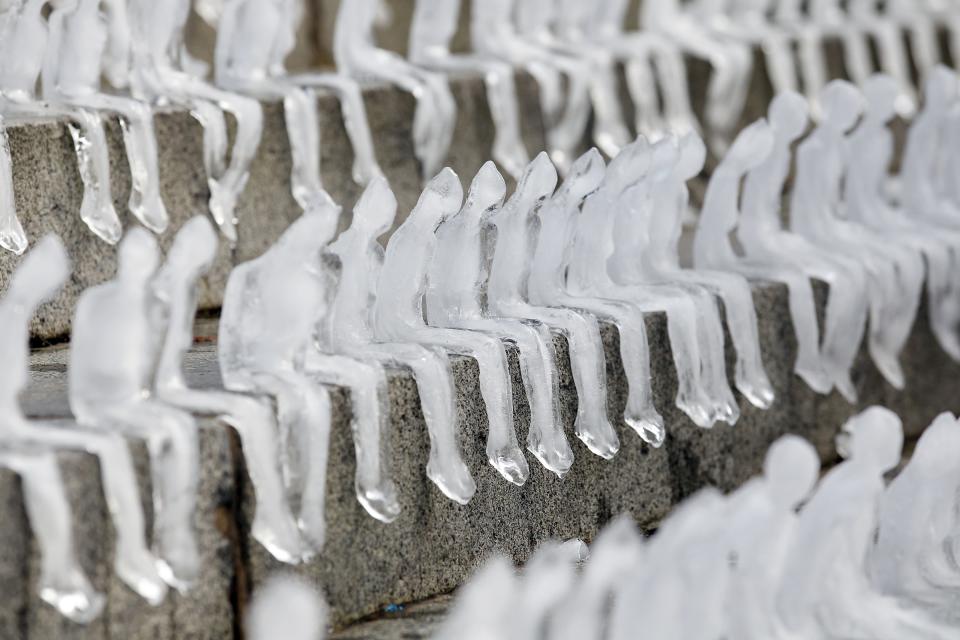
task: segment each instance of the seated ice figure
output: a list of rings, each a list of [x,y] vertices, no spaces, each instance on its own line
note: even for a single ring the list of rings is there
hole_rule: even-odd
[[[424,322],[423,301],[437,242],[436,229],[441,223],[459,210],[463,199],[462,187],[456,174],[448,167],[430,181],[409,216],[391,237],[386,249],[377,287],[377,296],[373,311],[374,334],[378,340],[393,342],[408,342],[442,348],[450,352],[474,357],[479,365],[480,387],[485,405],[489,429],[486,450],[488,461],[508,481],[522,486],[530,472],[525,457],[517,442],[514,421],[512,387],[505,346],[498,338],[466,330],[429,326]]]
[[[119,247],[116,279],[86,289],[81,295],[74,314],[70,347],[69,388],[70,408],[81,427],[100,432],[120,434],[145,441],[150,457],[154,506],[153,543],[160,562],[161,575],[168,584],[183,590],[197,577],[199,566],[194,520],[199,464],[196,424],[192,416],[161,401],[152,392],[153,373],[156,365],[157,337],[149,319],[150,294],[149,283],[158,265],[158,247],[152,236],[145,229],[135,227],[127,233]]]
[[[343,370],[351,372],[355,419],[367,435],[356,439],[358,451],[358,473],[370,473],[363,486],[381,487],[380,494],[388,498],[391,485],[387,460],[390,428],[387,367],[408,367],[416,382],[422,411],[430,440],[430,451],[426,471],[428,478],[450,499],[466,505],[475,493],[476,486],[461,456],[457,440],[458,420],[455,403],[456,393],[447,352],[442,348],[411,343],[377,340],[372,325],[372,314],[383,261],[383,249],[377,239],[393,225],[398,203],[384,178],[377,178],[370,183],[355,206],[351,224],[329,247],[328,252],[340,259],[340,277],[327,322],[327,349],[363,364],[365,368],[352,366]],[[399,505],[382,504],[378,508],[384,521],[397,516]],[[418,286],[411,293],[415,296],[423,296]]]
[[[922,82],[925,82],[928,76],[937,65],[941,63],[940,45],[937,33],[937,19],[933,12],[927,10],[930,3],[924,0],[889,0],[885,3],[886,13],[907,32],[911,58]]]
[[[117,86],[124,81],[129,55],[129,29],[125,9],[125,0],[71,0],[54,8],[49,18],[50,30],[43,64],[42,83],[44,100],[83,109],[116,114],[121,118],[124,144],[131,176],[130,212],[147,228],[157,233],[165,232],[170,218],[161,197],[158,152],[151,107],[142,101],[103,92],[100,81],[103,73]],[[88,131],[96,125],[92,122],[86,122]]]
[[[226,287],[219,328],[219,361],[225,388],[234,391],[269,395],[276,401],[281,453],[281,466],[288,489],[300,502],[298,523],[305,539],[304,560],[322,548],[325,536],[324,505],[331,416],[329,390],[306,374],[304,362],[313,347],[317,319],[325,313],[330,293],[326,273],[320,265],[322,251],[335,233],[340,209],[328,199],[323,205],[311,208],[292,223],[271,248],[259,257],[239,265],[233,269]]]
[[[433,640],[487,640],[491,638],[509,638],[511,631],[511,615],[516,604],[515,598],[519,589],[519,579],[512,561],[502,555],[496,555],[484,563],[458,590],[450,611],[433,635]]]
[[[838,254],[852,255],[863,264],[872,285],[867,289],[871,317],[868,345],[874,363],[888,382],[899,390],[905,383],[898,357],[909,336],[918,309],[924,276],[924,264],[920,253],[898,242],[892,243],[867,227],[839,218],[843,210],[841,183],[844,178],[847,153],[846,134],[861,115],[863,98],[857,89],[846,81],[833,81],[821,94],[822,119],[819,125],[797,148],[795,180],[790,203],[790,228],[811,241]]]
[[[341,3],[336,19],[333,48],[335,62],[341,72],[358,80],[377,80],[394,85],[412,94],[417,102],[413,125],[414,152],[420,162],[424,179],[440,170],[447,155],[457,119],[457,107],[446,78],[440,74],[419,68],[394,53],[376,46],[373,29],[380,0],[353,0]]]
[[[224,391],[191,389],[184,376],[183,360],[193,343],[193,324],[197,308],[199,280],[211,267],[217,252],[216,234],[206,218],[197,216],[187,221],[178,232],[164,262],[151,283],[154,298],[151,307],[155,330],[161,337],[162,343],[154,380],[154,392],[159,400],[191,412],[213,414],[237,431],[257,501],[256,512],[251,529],[251,535],[281,561],[297,561],[302,555],[298,530],[290,510],[278,467],[277,428],[271,405],[263,400]]]
[[[880,70],[891,77],[895,83],[897,92],[894,98],[895,112],[902,117],[909,118],[915,113],[917,106],[917,98],[911,75],[910,62],[901,23],[891,16],[889,12],[879,7],[878,0],[849,0],[847,10],[852,22],[856,24],[862,34],[855,46],[858,53],[858,61],[851,66],[849,46],[852,40],[847,39],[847,67],[865,70],[869,68],[870,52],[869,44],[871,39],[875,42],[880,64]],[[870,73],[850,77],[860,86],[864,88]]]
[[[738,225],[741,181],[746,174],[767,160],[773,148],[775,137],[765,120],[760,120],[742,130],[712,174],[704,198],[693,243],[693,263],[695,268],[734,271],[750,278],[775,280],[784,284],[788,287],[790,313],[799,349],[793,370],[817,393],[828,393],[833,386],[832,377],[824,369],[820,354],[820,337],[812,286],[807,276],[800,270],[750,259],[737,254],[730,239],[730,234]]]
[[[497,317],[489,313],[483,301],[486,284],[488,256],[484,255],[485,229],[489,218],[502,206],[506,188],[505,182],[492,163],[487,161],[474,178],[463,206],[457,214],[445,220],[437,230],[437,246],[431,265],[426,295],[427,321],[433,326],[463,329],[484,333],[513,343],[518,349],[521,375],[530,407],[531,416],[527,447],[547,468],[561,476],[568,471],[573,461],[573,455],[563,431],[559,402],[558,373],[552,333],[547,326],[535,321]]]
[[[2,115],[2,104],[0,104],[0,246],[18,255],[22,254],[27,248],[28,240],[18,217],[14,195],[14,189],[11,157],[5,122]]]

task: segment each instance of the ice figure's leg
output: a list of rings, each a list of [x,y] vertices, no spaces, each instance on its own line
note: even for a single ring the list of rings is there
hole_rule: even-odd
[[[169,223],[169,217],[160,194],[159,158],[152,111],[148,105],[131,99],[103,94],[89,94],[73,99],[82,107],[111,111],[119,114],[125,149],[131,174],[131,191],[129,206],[131,213],[147,228],[157,233],[164,233]]]
[[[638,133],[652,139],[668,130],[668,124],[661,115],[661,106],[656,82],[653,71],[652,61],[645,55],[631,58],[625,63],[625,72],[628,90],[632,101],[635,106],[635,126]]]
[[[495,130],[492,151],[493,158],[513,179],[518,179],[529,162],[529,154],[523,143],[519,119],[519,109],[513,70],[509,65],[490,63],[484,74],[484,79],[487,97]]]
[[[564,99],[562,91],[563,83],[560,71],[541,62],[532,62],[526,65],[526,69],[533,77],[537,84],[541,107],[544,116],[545,124],[549,127],[555,125],[560,118],[564,103]]]
[[[869,256],[864,261],[870,282],[868,294],[870,313],[870,320],[868,332],[868,350],[875,365],[886,380],[897,389],[902,388],[904,381],[902,368],[899,362],[899,351],[895,347],[891,323],[899,311],[894,307],[903,302],[898,299],[897,274],[892,262]]]
[[[792,43],[789,38],[779,35],[772,35],[764,39],[762,46],[768,71],[775,94],[788,91],[796,91],[798,87],[798,80],[796,72],[795,60],[792,50]]]
[[[435,106],[437,114],[433,122],[433,133],[430,145],[430,152],[426,162],[424,175],[428,178],[432,177],[444,166],[449,150],[457,120],[457,106],[446,78],[440,74],[422,72],[424,76],[424,83],[427,88]]]
[[[320,169],[320,133],[317,117],[315,95],[310,91],[291,87],[285,93],[283,102],[287,133],[290,142],[293,162],[291,181],[294,198],[303,209],[308,210],[324,199],[325,192],[322,185]]]
[[[458,426],[454,385],[448,357],[445,353],[411,344],[374,344],[356,355],[389,359],[411,368],[416,381],[422,409],[430,440],[430,450],[427,468],[427,477],[449,498],[461,504],[467,504],[476,491],[476,485],[462,459],[457,440]]]
[[[804,94],[810,102],[813,116],[818,119],[820,114],[819,96],[827,81],[827,70],[824,56],[822,39],[818,33],[808,29],[801,34],[798,40],[798,48],[801,74],[803,81]]]
[[[873,72],[872,58],[866,34],[857,29],[852,28],[843,31],[842,38],[843,44],[844,62],[850,81],[861,87]]]
[[[113,204],[107,144],[101,116],[93,111],[79,109],[72,113],[72,121],[68,126],[74,145],[79,171],[84,188],[80,210],[81,220],[99,237],[111,244],[118,242],[122,233],[122,226]]]
[[[199,122],[203,130],[203,150],[204,166],[209,180],[218,180],[226,169],[227,141],[227,132],[225,119],[222,111],[214,104],[205,100],[193,98],[189,102],[192,117]]]
[[[726,369],[725,341],[722,322],[717,304],[713,296],[701,287],[688,285],[684,288],[690,295],[696,307],[697,328],[701,354],[702,379],[705,392],[714,407],[711,421],[722,421],[732,425],[737,422],[740,416],[740,411],[729,385]]]
[[[21,479],[24,504],[33,535],[37,539],[41,552],[41,573],[38,586],[41,598],[70,620],[83,624],[94,620],[103,609],[105,598],[93,588],[76,558],[73,540],[71,511],[55,454],[45,453],[34,455],[3,453],[0,457],[0,466],[5,466],[17,472]]]
[[[414,338],[417,342],[439,345],[446,349],[473,357],[478,362],[480,387],[486,410],[489,428],[486,449],[488,461],[506,480],[521,486],[528,476],[529,468],[517,441],[514,423],[512,389],[511,379],[504,345],[499,339],[463,330],[431,328],[420,329]]]
[[[821,352],[825,367],[832,377],[835,386],[848,402],[854,403],[857,399],[857,392],[849,375],[864,336],[869,306],[867,296],[867,279],[863,268],[852,259],[845,264],[839,261],[826,262],[813,256],[803,266],[808,275],[828,283],[829,293],[826,306],[822,348]]]
[[[26,250],[28,243],[26,235],[17,216],[13,187],[12,167],[8,139],[2,119],[0,119],[0,246],[18,255],[22,254]]]
[[[589,65],[584,61],[558,56],[555,63],[567,79],[567,92],[565,106],[562,114],[555,126],[549,128],[547,135],[551,158],[563,173],[573,160],[575,151],[583,141],[588,124],[591,111],[590,104],[590,94],[591,70]]]
[[[609,57],[604,56],[592,65],[592,79],[590,83],[590,92],[594,119],[593,136],[596,146],[609,157],[613,157],[619,153],[620,149],[631,141],[631,136],[624,122],[619,100],[614,63]]]
[[[943,350],[954,360],[960,360],[960,334],[958,324],[958,312],[960,308],[954,292],[956,288],[953,282],[954,253],[948,245],[934,242],[926,242],[924,248],[927,270],[927,288],[929,321],[935,337]]]
[[[934,25],[929,19],[922,17],[916,17],[910,23],[908,28],[910,36],[910,42],[914,60],[920,76],[920,82],[922,83],[930,70],[934,68],[940,61],[939,48]]]
[[[699,130],[699,125],[692,109],[688,86],[686,80],[688,76],[682,53],[670,44],[656,45],[652,51],[652,58],[662,96],[662,108],[669,128],[678,135]]]
[[[271,406],[266,402],[245,395],[215,391],[184,389],[171,389],[158,392],[160,399],[174,406],[194,412],[217,413],[220,420],[232,427],[239,436],[246,466],[250,476],[256,500],[256,510],[251,530],[251,535],[281,562],[297,563],[302,556],[300,535],[286,495],[278,463],[277,427]]]
[[[357,82],[348,76],[330,73],[331,74],[312,74],[292,77],[296,84],[329,88],[335,91],[340,102],[343,115],[344,125],[354,153],[354,160],[352,170],[352,177],[357,184],[365,185],[375,177],[383,175],[377,161],[368,118],[361,90]]]
[[[751,48],[738,42],[734,42],[726,44],[727,54],[732,63],[734,75],[731,95],[726,116],[727,125],[725,131],[733,132],[737,126],[744,109],[749,93],[753,63],[753,57]]]
[[[355,489],[358,500],[371,516],[386,523],[396,519],[400,512],[396,488],[392,480],[389,465],[389,444],[390,428],[387,383],[384,367],[376,362],[362,361],[344,356],[325,354],[316,354],[309,359],[306,372],[313,378],[324,383],[344,386],[349,389],[352,418],[351,424],[356,456]]]
[[[892,256],[897,290],[895,299],[897,303],[892,306],[893,314],[886,326],[885,337],[891,349],[898,354],[902,351],[912,331],[922,295],[925,271],[922,255],[918,252],[905,247],[890,247],[885,247],[888,256]],[[890,382],[895,385],[898,380],[902,386],[903,382],[902,376]]]
[[[917,98],[909,69],[909,62],[903,36],[902,26],[891,21],[884,21],[878,28],[875,34],[877,41],[881,68],[887,74],[896,79],[900,87],[901,93],[897,101],[898,106],[897,111],[903,117],[908,118],[916,112]]]

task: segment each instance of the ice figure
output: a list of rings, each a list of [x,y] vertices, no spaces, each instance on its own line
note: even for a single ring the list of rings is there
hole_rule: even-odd
[[[884,486],[883,475],[899,464],[903,440],[902,426],[896,415],[881,407],[872,407],[847,421],[842,430],[847,440],[844,447],[849,459],[827,473],[802,511],[788,551],[777,596],[777,608],[786,629],[797,637],[866,637],[878,639],[929,638],[948,638],[956,633],[939,627],[920,612],[907,609],[900,601],[882,594],[873,587],[866,572],[867,553],[874,538]]]
[[[956,564],[960,529],[956,507],[960,476],[956,461],[960,451],[960,426],[953,414],[945,413],[938,416],[922,434],[908,463],[891,483],[880,501],[878,538],[869,555],[869,565],[875,586],[886,594],[896,597],[933,614],[944,621],[957,622],[957,605],[960,600],[960,571]]]
[[[14,191],[10,150],[4,120],[2,116],[3,105],[0,103],[0,246],[18,255],[22,254],[27,249],[28,241],[17,214]]]
[[[828,71],[823,39],[825,34],[824,30],[834,26],[837,9],[834,0],[825,0],[827,6],[819,8],[817,16],[813,6],[808,7],[808,13],[802,10],[803,0],[779,0],[775,7],[774,16],[776,22],[791,31],[796,42],[797,56],[804,94],[810,103],[813,114],[819,116],[819,94],[828,81]]]
[[[926,4],[921,0],[889,0],[885,3],[887,15],[908,32],[911,57],[918,72],[921,81],[925,82],[929,73],[941,62],[940,47],[937,32],[937,23],[933,16],[922,8],[918,8],[918,4]]]
[[[545,200],[533,213],[540,223],[540,233],[536,239],[533,264],[541,260],[545,263],[536,269],[529,267],[531,276],[527,286],[529,300],[532,304],[585,310],[597,318],[612,322],[618,329],[622,364],[628,381],[628,395],[623,420],[648,443],[658,447],[663,443],[665,435],[663,419],[654,406],[650,379],[649,352],[643,309],[615,300],[600,298],[592,281],[573,278],[575,271],[571,267],[568,287],[563,287],[562,264],[556,265],[557,260],[551,258],[559,253],[562,261],[563,244],[558,246],[557,240],[564,241],[564,227],[577,219],[581,203],[590,194],[596,191],[604,177],[605,164],[598,151],[594,148],[574,162],[567,177],[553,196]],[[515,215],[515,221],[501,221],[499,232],[511,235],[512,231],[505,224],[532,224]],[[603,256],[595,253],[583,257],[594,265],[604,264]]]
[[[521,375],[532,414],[526,447],[545,467],[561,476],[568,471],[573,461],[573,455],[563,430],[559,402],[558,373],[552,333],[546,325],[535,321],[496,317],[488,314],[483,303],[487,272],[484,231],[489,219],[502,206],[506,189],[505,183],[492,162],[486,162],[474,178],[463,206],[457,214],[446,219],[437,230],[437,245],[429,274],[429,283],[425,293],[429,325],[475,331],[513,343],[518,347]]]
[[[556,55],[565,55],[585,61],[589,67],[589,90],[593,114],[593,139],[596,146],[609,156],[613,156],[632,139],[624,120],[622,112],[614,57],[603,43],[585,41],[586,26],[596,9],[593,5],[575,0],[521,0],[516,9],[517,26],[519,34]]]
[[[814,447],[798,436],[789,435],[782,437],[772,444],[765,457],[762,476],[749,481],[728,498],[727,514],[723,521],[724,534],[719,537],[730,552],[731,566],[726,593],[720,596],[727,606],[726,631],[728,637],[743,640],[767,640],[792,638],[778,614],[776,598],[783,576],[784,565],[795,539],[798,519],[796,508],[809,496],[817,481],[821,461]]]
[[[577,564],[580,559],[578,545],[549,541],[540,545],[525,565],[508,620],[508,633],[504,636],[506,640],[522,640],[539,637],[544,627],[552,617],[552,613],[574,586],[577,578]]]
[[[848,12],[853,22],[866,33],[859,39],[862,59],[870,61],[869,38],[876,42],[881,70],[893,78],[897,84],[898,93],[895,97],[895,112],[902,117],[909,118],[915,113],[917,106],[917,98],[910,71],[910,65],[903,35],[902,25],[880,10],[877,0],[851,0],[848,4]],[[856,78],[857,83],[863,86],[867,78]]]
[[[299,559],[301,555],[299,535],[286,498],[277,463],[276,423],[270,403],[250,397],[216,390],[197,390],[189,388],[184,376],[183,359],[193,343],[193,323],[197,308],[198,281],[210,268],[216,255],[217,243],[215,232],[204,217],[193,217],[179,230],[163,265],[152,282],[154,329],[163,339],[154,381],[154,391],[158,399],[173,406],[196,413],[214,414],[235,429],[241,440],[243,451],[257,501],[256,513],[251,529],[253,537],[262,544],[278,559],[289,562]]]
[[[713,71],[707,91],[705,117],[718,149],[723,149],[723,140],[733,132],[744,107],[749,87],[752,64],[752,53],[745,43],[719,39],[705,27],[700,20],[683,9],[679,0],[660,0],[656,2],[644,2],[641,7],[642,28],[663,33],[680,46],[685,52],[709,62]]]
[[[131,30],[132,63],[130,73],[130,90],[136,98],[161,104],[172,102],[187,106],[204,129],[204,161],[210,193],[209,206],[211,214],[223,235],[233,244],[237,240],[235,207],[249,177],[249,168],[260,144],[263,116],[261,106],[257,101],[216,88],[186,71],[182,66],[184,32],[191,4],[188,0],[174,0],[170,2],[157,2],[153,0],[132,0],[129,7]],[[228,144],[224,110],[232,114],[236,122],[236,139],[227,161]]]
[[[520,586],[514,566],[507,558],[499,555],[491,558],[456,592],[456,597],[450,611],[433,636],[433,640],[488,640],[510,638],[510,616],[515,606]]]
[[[457,107],[447,81],[443,75],[416,67],[395,53],[376,47],[373,31],[380,0],[353,0],[341,4],[337,16],[334,34],[333,51],[337,67],[344,73],[357,79],[377,80],[397,86],[413,95],[417,103],[413,124],[414,151],[421,164],[423,176],[431,176],[440,170],[447,155],[457,119]]]
[[[152,236],[142,228],[135,227],[127,233],[119,247],[117,273],[115,280],[88,288],[80,296],[73,319],[70,349],[69,400],[72,412],[80,426],[96,431],[121,434],[146,441],[150,459],[154,506],[153,542],[158,556],[161,575],[168,584],[182,590],[198,575],[199,561],[193,521],[199,472],[198,444],[195,420],[190,414],[165,404],[153,395],[151,388],[156,360],[157,337],[150,322],[149,311],[150,298],[149,281],[157,268],[158,248]]]
[[[945,229],[929,223],[925,218],[912,219],[885,198],[884,188],[888,178],[887,168],[893,155],[893,136],[886,125],[895,115],[895,103],[900,90],[897,81],[886,75],[875,75],[866,82],[863,89],[866,100],[866,113],[850,137],[850,150],[844,191],[847,217],[873,229],[892,243],[901,243],[922,254],[926,261],[928,310],[931,327],[939,343],[952,358],[960,360],[960,291],[954,282],[954,267],[960,255],[960,229]]]
[[[583,141],[590,118],[589,65],[584,61],[549,50],[519,35],[514,20],[518,0],[487,0],[483,2],[473,2],[470,24],[471,39],[474,50],[480,54],[501,59],[518,68],[522,68],[535,78],[539,89],[541,108],[547,130],[547,146],[555,163],[562,168],[571,162],[576,149]]]
[[[527,297],[531,265],[530,253],[536,247],[537,239],[533,225],[537,209],[553,192],[557,182],[557,173],[546,153],[541,152],[527,167],[511,197],[489,220],[496,234],[487,289],[487,302],[490,313],[500,316],[540,322],[563,335],[569,344],[570,364],[578,398],[577,411],[574,426],[575,433],[594,454],[609,459],[619,450],[619,438],[607,415],[607,383],[604,351],[597,318],[588,312],[547,306],[534,302]]]
[[[325,536],[324,505],[331,416],[329,391],[305,372],[305,360],[313,348],[317,320],[326,312],[330,292],[326,273],[320,266],[321,253],[336,231],[340,208],[328,200],[311,208],[292,223],[271,248],[259,257],[239,265],[231,272],[224,295],[218,338],[220,367],[225,387],[232,391],[264,394],[275,398],[279,425],[281,466],[289,492],[300,496],[298,523],[309,548],[321,550]],[[303,558],[311,557],[312,551],[306,547]]]
[[[691,108],[685,61],[679,48],[662,34],[649,30],[624,32],[625,15],[628,8],[628,0],[603,0],[593,4],[592,22],[586,29],[586,36],[590,41],[607,47],[613,55],[623,62],[628,91],[635,108],[634,124],[637,131],[650,138],[670,132],[681,134],[700,128]]]
[[[71,0],[53,8],[49,18],[49,38],[43,63],[42,84],[43,96],[46,100],[87,110],[115,113],[119,116],[131,178],[131,193],[128,205],[130,212],[147,228],[157,233],[165,231],[170,219],[160,194],[159,159],[151,106],[140,101],[103,92],[99,84],[102,72],[116,86],[122,84],[129,55],[129,29],[124,1],[120,0]],[[89,119],[84,125],[88,136],[103,137],[102,124]]]
[[[413,342],[476,358],[479,368],[481,394],[484,400],[489,428],[486,449],[488,461],[508,481],[522,486],[530,472],[525,457],[517,442],[514,422],[512,388],[505,347],[498,338],[466,330],[428,326],[424,321],[423,301],[437,242],[435,233],[439,225],[459,211],[463,198],[463,192],[458,176],[447,167],[429,182],[410,215],[391,237],[386,249],[377,287],[376,301],[373,310],[374,333],[378,340],[397,342]],[[452,451],[455,446],[451,443],[443,446],[444,451]],[[464,484],[469,476],[468,472],[463,478]]]
[[[384,439],[389,432],[389,409],[386,366],[406,366],[413,372],[430,441],[427,475],[446,496],[464,505],[474,496],[476,486],[460,455],[457,440],[458,420],[455,402],[456,392],[446,350],[404,341],[394,342],[376,340],[372,324],[372,312],[383,261],[383,249],[377,239],[393,225],[398,202],[384,179],[378,177],[370,183],[355,206],[350,228],[340,234],[327,250],[341,260],[341,274],[329,318],[330,348],[367,366],[360,398],[355,397],[357,385],[350,391],[354,398],[354,411],[367,425],[366,430],[377,429]],[[386,447],[369,442],[362,443],[367,452],[357,458],[370,461],[369,469],[380,476],[385,486],[380,493],[389,495],[389,469],[385,456]],[[398,504],[389,508],[385,505],[381,519],[393,519],[399,511]],[[421,294],[419,283],[410,294],[414,297],[405,303],[416,305]]]
[[[451,54],[449,46],[457,26],[457,20],[461,7],[461,0],[450,0],[439,3],[423,0],[417,0],[413,14],[408,54],[411,61],[420,66],[445,72],[474,71],[482,74],[495,130],[491,156],[507,173],[517,179],[529,161],[529,156],[521,137],[519,109],[513,70],[511,66],[490,56],[477,54]]]
[[[698,425],[709,428],[717,419],[733,424],[738,420],[740,412],[727,381],[722,320],[712,293],[693,283],[665,281],[638,258],[650,250],[651,211],[650,186],[672,168],[668,164],[651,168],[651,147],[641,137],[610,162],[602,188],[586,200],[573,244],[568,281],[586,290],[593,289],[613,298],[625,300],[647,311],[664,311],[667,315],[667,328],[678,379],[677,405]]]
[[[326,627],[329,615],[328,608],[322,597],[311,584],[293,576],[281,575],[269,579],[265,584],[256,590],[245,619],[245,628],[247,635],[252,640],[272,640],[276,638],[287,640],[321,640],[326,637]]]
[[[705,195],[693,244],[693,261],[695,268],[733,271],[754,279],[769,279],[786,284],[789,296],[789,308],[798,346],[794,370],[810,387],[819,393],[828,393],[834,384],[821,363],[819,330],[812,286],[807,276],[798,269],[753,260],[739,256],[732,245],[730,234],[736,227],[740,216],[739,203],[742,179],[749,172],[767,161],[774,147],[774,135],[765,120],[760,120],[742,130],[712,174]]]
[[[112,202],[109,169],[109,158],[101,118],[95,111],[54,106],[37,99],[36,88],[44,63],[48,37],[48,27],[44,12],[48,4],[53,7],[69,6],[74,0],[14,0],[0,15],[3,19],[3,30],[0,34],[0,110],[9,122],[14,118],[26,119],[35,116],[47,118],[68,117],[68,127],[72,136],[83,188],[80,217],[94,234],[112,244],[119,240],[122,232],[120,222]]]
[[[736,274],[698,269],[682,269],[679,264],[678,247],[682,213],[686,210],[689,197],[686,182],[701,172],[706,152],[702,140],[693,133],[676,140],[664,140],[654,146],[653,167],[660,170],[661,175],[655,176],[651,186],[650,208],[655,217],[649,226],[650,240],[646,251],[639,257],[652,280],[692,283],[704,287],[723,301],[727,319],[727,324],[737,355],[735,369],[735,385],[751,403],[760,408],[770,408],[774,398],[774,392],[764,369],[760,348],[756,314],[750,286],[746,279]]]
[[[552,640],[600,640],[605,623],[607,603],[614,591],[636,565],[642,551],[642,539],[631,517],[622,514],[604,526],[590,548],[590,557],[577,579],[577,583],[552,614],[548,622],[548,637]]]
[[[821,94],[822,119],[820,125],[798,146],[796,174],[791,201],[790,225],[792,230],[833,253],[850,255],[861,261],[869,277],[868,297],[871,317],[868,345],[873,361],[888,382],[898,390],[904,386],[904,376],[898,357],[910,333],[920,301],[924,276],[923,258],[920,254],[898,243],[891,243],[869,228],[836,217],[842,211],[841,188],[848,151],[845,135],[860,116],[864,100],[858,90],[847,81],[832,81]]]
[[[769,124],[774,136],[773,148],[766,161],[749,171],[744,182],[737,237],[747,259],[774,268],[799,269],[809,277],[826,282],[829,286],[821,350],[822,363],[838,391],[851,403],[856,401],[857,393],[850,376],[850,371],[861,344],[865,328],[867,309],[866,272],[858,261],[848,256],[827,250],[801,236],[784,229],[781,216],[781,203],[784,187],[790,168],[793,143],[801,136],[808,126],[808,102],[794,91],[775,96],[768,111]]]
[[[18,397],[28,381],[29,335],[29,321],[38,304],[53,295],[69,275],[69,263],[65,248],[55,236],[47,236],[38,243],[17,269],[0,308],[0,319],[5,319],[6,330],[0,345],[6,355],[8,379],[2,387],[7,395],[2,400],[7,415],[3,435],[11,450],[43,448],[86,451],[98,457],[106,501],[117,534],[115,572],[130,588],[153,604],[160,603],[168,590],[158,573],[155,559],[149,552],[144,533],[144,519],[132,462],[127,444],[119,435],[83,432],[76,429],[28,421],[21,410]],[[62,491],[62,487],[50,485],[51,500],[57,491]],[[57,586],[41,586],[41,590],[51,589],[50,594],[58,592]],[[61,593],[57,600],[72,597]],[[51,570],[60,571],[62,567],[54,566]],[[50,603],[60,608],[61,603]],[[58,577],[53,583],[62,582]]]

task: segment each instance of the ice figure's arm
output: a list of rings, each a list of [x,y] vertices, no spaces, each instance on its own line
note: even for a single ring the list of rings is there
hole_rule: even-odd
[[[221,372],[227,389],[235,388],[234,382],[242,376],[247,364],[244,352],[247,348],[247,324],[256,324],[259,312],[251,292],[254,285],[251,281],[255,276],[251,263],[245,263],[234,267],[228,279],[223,298],[218,331],[218,356]]]

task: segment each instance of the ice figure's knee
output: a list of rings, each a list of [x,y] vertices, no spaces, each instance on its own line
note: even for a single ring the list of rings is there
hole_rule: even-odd
[[[247,422],[260,425],[265,424],[271,424],[274,420],[274,412],[269,402],[259,399],[241,394],[237,394],[232,401],[233,407],[233,413]]]
[[[506,358],[503,344],[499,339],[493,338],[482,337],[472,355],[476,358],[480,367],[498,368],[503,369],[506,364]]]
[[[235,103],[233,109],[237,118],[239,127],[248,127],[251,132],[257,132],[258,137],[262,131],[263,125],[263,110],[259,102],[248,98],[243,97],[234,99]]]
[[[129,105],[126,105],[123,110],[124,116],[131,120],[141,124],[150,122],[152,118],[152,112],[149,106],[144,103],[137,101],[130,101]]]

